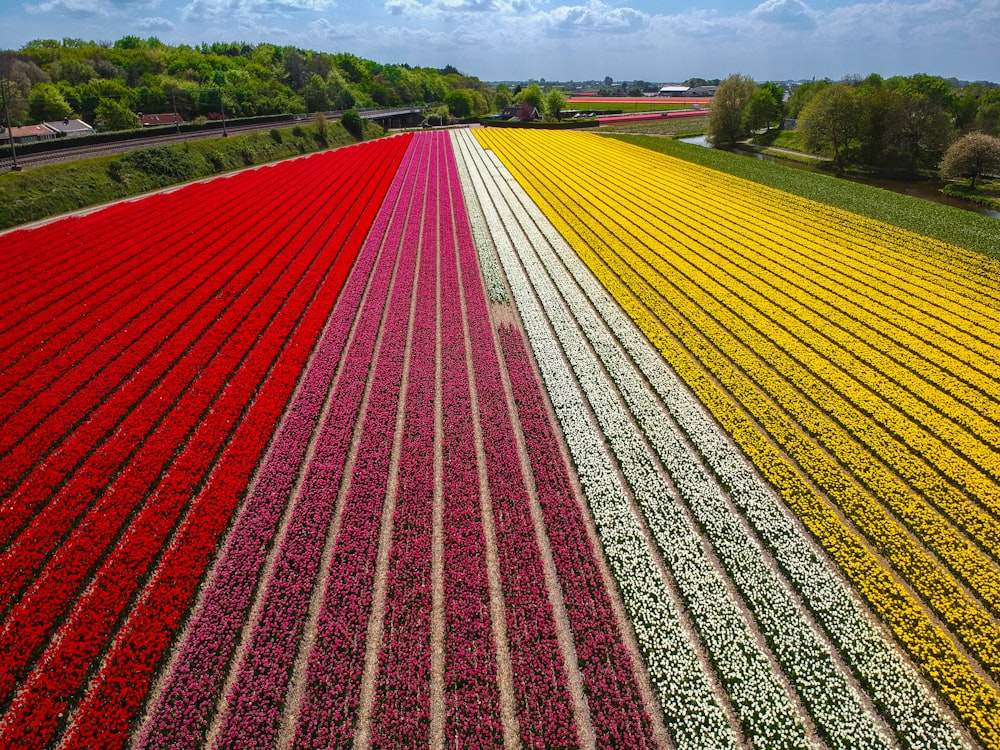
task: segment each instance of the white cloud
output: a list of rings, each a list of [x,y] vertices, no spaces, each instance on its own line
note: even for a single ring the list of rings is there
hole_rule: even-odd
[[[269,16],[294,14],[302,12],[318,12],[328,10],[336,5],[336,0],[192,0],[183,10],[183,20],[199,22],[233,19],[242,20]]]
[[[67,15],[75,18],[98,17],[108,17],[126,10],[137,10],[153,8],[157,4],[157,0],[48,0],[35,4],[31,4],[24,6],[29,14],[55,14],[61,16]]]
[[[136,20],[133,24],[136,29],[147,31],[174,31],[176,27],[174,23],[167,19],[160,17],[148,17]]]
[[[393,16],[404,15],[428,19],[442,19],[458,14],[465,15],[484,14],[516,15],[528,12],[532,8],[530,0],[428,0],[424,2],[420,0],[387,0],[384,4],[385,9]]]
[[[800,0],[765,0],[750,13],[751,17],[756,20],[777,25],[801,29],[815,27],[821,16]]]
[[[319,18],[309,24],[309,28],[315,38],[330,41],[340,41],[357,39],[366,37],[366,26],[362,26],[343,24],[336,24],[332,23],[326,18]]]
[[[569,6],[560,6],[550,11],[538,14],[536,20],[558,33],[572,35],[595,34],[624,34],[634,32],[649,27],[650,16],[640,11],[626,7],[612,7],[599,0],[589,0],[585,5]]]

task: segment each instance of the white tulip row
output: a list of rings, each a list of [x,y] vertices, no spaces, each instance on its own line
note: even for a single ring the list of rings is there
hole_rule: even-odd
[[[601,431],[591,423],[581,391],[550,333],[544,313],[533,298],[523,294],[517,301],[535,357],[540,363],[545,384],[556,411],[597,525],[605,553],[621,590],[622,596],[675,741],[680,748],[722,748],[735,746],[735,738],[672,602],[671,595],[638,523],[629,510],[628,496],[605,448]],[[480,196],[484,217],[503,261],[509,261],[515,251],[486,189],[479,163],[469,160],[479,146],[456,139],[456,153],[469,162],[472,189]],[[528,284],[525,279],[507,275],[512,283]]]
[[[693,451],[672,416],[646,387],[636,365],[607,326],[620,330],[633,349],[645,354],[642,345],[645,340],[616,305],[608,305],[600,314],[570,275],[552,249],[557,246],[576,257],[564,242],[544,237],[537,223],[549,224],[526,195],[505,194],[507,202],[516,202],[532,220],[524,228],[536,255],[581,327],[678,489],[683,500],[756,619],[761,630],[814,719],[819,730],[835,748],[881,748],[892,743],[863,703],[863,699],[835,663],[832,649],[800,606],[786,580],[768,563],[758,541],[738,519],[724,490],[704,467],[702,457]],[[662,513],[662,508],[652,508],[649,515]],[[536,210],[531,213],[521,197]],[[611,318],[606,327],[603,316]],[[525,251],[521,261],[527,264]]]
[[[606,432],[663,551],[673,566],[693,565],[701,580],[689,581],[675,568],[676,579],[697,621],[699,586],[712,586],[711,565],[695,542],[699,530],[705,534],[824,738],[833,747],[884,747],[893,744],[835,661],[828,635],[905,747],[962,747],[960,736],[925,689],[912,668],[865,617],[864,608],[808,542],[781,503],[662,360],[492,153],[484,154],[469,134],[464,135],[466,150],[493,182],[472,181],[480,196],[489,193],[507,211],[505,233],[513,237],[537,293],[547,304],[553,326],[558,326],[568,356],[578,351],[575,367],[583,376],[595,413],[610,415],[604,422]],[[734,652],[723,650],[713,657],[740,715],[757,715],[753,701],[771,701],[772,720],[787,727],[785,712],[791,709],[776,685],[741,699],[729,684],[740,685],[740,669],[720,663]],[[680,510],[667,501],[669,491],[635,439],[621,433],[632,424],[612,394],[617,389],[679,491],[700,529],[686,527]],[[514,281],[516,261],[501,254],[517,301],[531,291]],[[767,561],[757,537],[745,526],[749,523],[792,583],[791,587]],[[791,590],[796,589],[827,632],[820,633]],[[752,650],[743,654],[743,670],[760,669]],[[588,344],[600,358],[615,387],[610,385],[589,353]],[[712,624],[723,622],[716,603],[709,603]],[[735,503],[747,517],[742,523],[729,503]],[[729,626],[739,622],[738,612],[729,612]],[[712,637],[699,626],[711,652]],[[750,736],[757,734],[751,723],[743,722]],[[679,554],[686,539],[687,559]],[[762,732],[770,722],[758,719]]]
[[[788,508],[744,458],[737,447],[667,365],[646,337],[638,330],[532,200],[515,184],[520,202],[587,298],[578,300],[578,306],[592,305],[607,325],[708,466],[728,490],[728,494],[775,559],[847,665],[858,676],[875,707],[886,718],[903,747],[967,748],[952,719],[938,705],[907,658],[873,625],[865,607],[798,526]],[[846,705],[835,708],[841,723],[849,721],[854,710]],[[828,708],[815,715],[822,731]],[[841,735],[849,746],[855,746],[851,730]],[[654,427],[646,432],[653,438],[664,436]],[[792,627],[789,619],[778,619],[782,627]],[[820,703],[836,706],[818,696]],[[831,724],[824,727],[833,734]]]
[[[468,191],[465,197],[466,211],[470,221],[475,246],[488,297],[493,303],[505,303],[509,301],[498,264],[495,247],[490,230],[487,225],[478,197]],[[458,158],[457,163],[461,185],[469,185],[472,179],[465,161]]]
[[[531,248],[541,235],[529,236],[524,231],[531,221],[512,194],[506,180],[498,179],[487,188],[504,211],[504,225],[518,251],[517,256],[501,253],[501,261],[517,300],[534,290],[613,453],[676,584],[749,739],[757,746],[808,747],[806,734],[795,706],[778,680],[761,644],[755,639],[751,627],[702,547],[698,530],[689,523],[676,503],[676,490],[660,470],[640,431],[618,396],[620,389],[606,372]],[[494,162],[490,171],[496,176],[498,165]],[[529,279],[516,279],[523,271]]]

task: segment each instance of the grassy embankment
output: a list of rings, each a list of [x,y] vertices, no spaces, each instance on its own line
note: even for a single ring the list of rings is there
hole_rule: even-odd
[[[338,123],[329,123],[325,142],[318,137],[315,125],[308,123],[251,134],[191,141],[175,146],[160,146],[127,153],[44,166],[0,174],[0,230],[13,227],[84,208],[138,195],[154,190],[250,166],[257,165],[353,143],[358,141]],[[381,127],[365,121],[365,140],[381,136],[384,132]]]
[[[620,134],[608,134],[626,142],[742,177],[749,180],[866,216],[967,249],[1000,259],[1000,222],[995,218],[827,175],[713,149],[709,149],[663,137]]]

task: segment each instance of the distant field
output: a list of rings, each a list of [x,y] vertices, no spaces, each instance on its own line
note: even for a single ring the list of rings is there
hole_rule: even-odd
[[[612,122],[606,121],[601,123],[600,133],[611,133],[655,136],[673,138],[700,135],[704,133],[708,121],[707,117],[678,118],[674,117],[634,121]]]
[[[596,107],[597,104],[613,104],[617,108],[623,108],[627,105],[636,105],[644,107],[652,105],[656,108],[661,108],[662,104],[667,103],[673,105],[682,105],[686,108],[694,104],[710,104],[712,98],[700,97],[568,97],[568,103],[573,106],[591,106]]]
[[[692,104],[669,99],[648,99],[602,100],[598,101],[582,98],[570,99],[567,105],[567,109],[576,109],[586,111],[597,111],[620,110],[626,112],[671,111],[691,108]]]

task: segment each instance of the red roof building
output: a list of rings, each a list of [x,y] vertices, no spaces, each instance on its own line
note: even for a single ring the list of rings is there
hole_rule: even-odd
[[[184,122],[183,118],[179,115],[174,113],[166,113],[162,114],[142,114],[142,127],[148,127],[166,125],[171,125]]]
[[[12,127],[9,132],[5,127],[0,127],[0,143],[9,143],[12,134],[14,143],[19,144],[24,144],[36,141],[54,139],[59,134],[41,124],[24,126]]]

